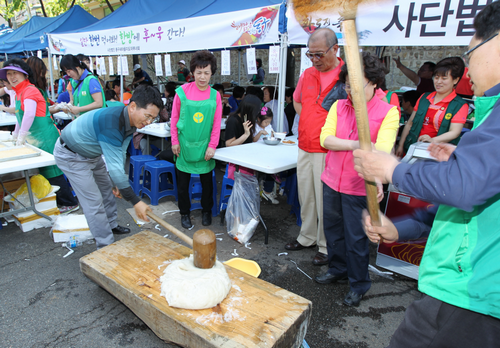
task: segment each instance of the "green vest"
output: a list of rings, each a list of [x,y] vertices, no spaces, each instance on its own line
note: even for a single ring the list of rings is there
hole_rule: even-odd
[[[95,76],[90,73],[88,73],[87,77],[83,80],[78,88],[76,88],[79,82],[72,79],[71,81],[73,89],[73,106],[85,106],[90,104],[94,102],[94,100],[91,95],[89,90],[89,86],[90,80],[94,79],[100,82]],[[103,89],[101,87],[102,102],[103,100],[103,107],[106,107],[105,97]],[[85,114],[84,112],[79,115]],[[77,92],[80,90],[80,93]]]
[[[430,102],[427,98],[430,93],[426,93],[421,96],[417,112],[413,120],[413,124],[407,137],[404,144],[404,151],[407,152],[411,144],[417,142],[419,137],[426,114],[430,105]],[[451,121],[456,114],[460,109],[466,102],[461,98],[462,97],[457,96],[449,103],[437,134],[440,135],[449,131]],[[457,145],[460,137],[457,138],[449,142],[451,143]]]
[[[422,259],[419,270],[419,290],[444,302],[476,312],[500,318],[500,192],[480,206],[476,206],[472,212],[468,212],[449,206],[441,205],[438,210]],[[475,102],[476,110],[476,120],[472,132],[490,115],[495,104],[500,96],[477,98]]]
[[[26,140],[29,144],[41,149],[51,154],[53,153],[55,143],[59,137],[59,132],[48,110],[48,105],[46,108],[46,113],[44,117],[39,117],[35,116],[33,123],[29,130],[30,134],[27,136]],[[39,168],[39,173],[47,179],[62,175],[64,173],[55,165],[49,166]],[[23,120],[24,112],[21,107],[22,94],[28,88],[37,88],[32,85],[28,85],[25,90],[20,95],[16,95],[16,116],[18,124],[21,125]]]
[[[187,98],[183,89],[180,87],[175,90],[181,102],[179,119],[177,125],[180,148],[180,153],[176,160],[176,167],[181,171],[194,174],[204,174],[213,170],[215,166],[215,160],[205,161],[204,157],[209,144],[214,122],[214,117],[217,104],[217,91],[210,87],[210,98],[202,101],[194,101]]]

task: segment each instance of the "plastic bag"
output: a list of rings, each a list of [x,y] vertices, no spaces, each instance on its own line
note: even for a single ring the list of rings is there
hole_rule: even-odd
[[[39,174],[31,177],[30,180],[30,184],[32,189],[34,202],[36,204],[41,199],[48,195],[52,191],[52,186],[44,176]],[[14,205],[15,209],[19,209],[25,206],[30,206],[30,201],[26,182],[19,187],[13,195],[17,200],[13,200]]]
[[[231,195],[229,199],[225,218],[228,234],[234,239],[242,244],[246,244],[253,235],[260,221],[260,202],[258,181],[254,176],[235,172],[234,174],[235,180]]]

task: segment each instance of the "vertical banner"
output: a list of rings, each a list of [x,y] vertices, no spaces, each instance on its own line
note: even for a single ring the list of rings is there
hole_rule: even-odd
[[[98,76],[102,75],[101,71],[100,58],[98,57],[95,58],[96,66],[96,70]]]
[[[61,59],[62,61],[62,56],[60,55],[56,57],[58,58],[57,59],[60,65]]]
[[[37,52],[37,57],[41,59],[42,59],[42,52],[43,51],[39,50]]]
[[[308,50],[307,46],[306,48],[301,48],[301,58],[300,71],[300,75],[308,68],[313,66],[312,62],[306,55],[306,53]]]
[[[117,58],[117,73],[118,75],[122,75],[123,74],[122,67],[122,58],[123,57],[119,56]]]
[[[89,71],[93,73],[94,69],[93,68],[93,63],[92,58],[93,57],[89,56],[89,65],[88,67]]]
[[[270,46],[269,49],[269,73],[279,73],[280,61],[280,47],[278,46]]]
[[[221,75],[230,75],[230,51],[228,50],[225,50],[221,51]]]
[[[255,52],[255,48],[249,48],[246,50],[247,64],[247,68],[248,74],[256,74],[257,72],[256,61]]]
[[[110,76],[115,75],[114,70],[113,61],[113,57],[108,57],[109,69],[109,74]]]
[[[170,54],[165,54],[164,58],[165,72],[165,76],[172,76],[171,62],[171,58]]]
[[[155,55],[154,59],[155,61],[155,68],[156,76],[163,76],[162,58],[162,56],[160,55]]]
[[[100,61],[101,73],[102,75],[106,75],[107,74],[105,62],[105,58],[104,57],[100,57],[99,59]]]
[[[121,56],[121,61],[122,71],[123,75],[129,75],[128,62],[127,56]]]
[[[53,67],[55,70],[59,70],[58,69],[57,59],[55,55],[51,57],[53,57]]]

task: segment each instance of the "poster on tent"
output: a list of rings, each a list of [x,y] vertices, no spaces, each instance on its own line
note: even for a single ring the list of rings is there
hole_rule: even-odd
[[[170,54],[165,54],[164,58],[165,72],[165,76],[172,76],[171,62],[171,58]]]
[[[109,75],[112,76],[115,74],[114,71],[113,61],[113,57],[108,57],[109,69]]]
[[[162,55],[155,55],[154,59],[155,65],[155,70],[156,76],[163,76]]]
[[[279,68],[280,64],[279,60],[280,48],[279,46],[270,46],[269,49],[269,73],[279,73]]]
[[[313,66],[313,64],[311,60],[306,56],[307,51],[308,53],[308,48],[301,48],[301,58],[300,63],[301,61],[300,68],[300,75],[302,75],[305,69],[306,70],[308,68]]]
[[[225,50],[221,51],[221,75],[230,75],[230,51],[228,50]]]
[[[121,64],[122,74],[125,75],[129,75],[129,71],[128,62],[127,56],[121,56]]]
[[[474,33],[473,24],[474,17],[488,4],[494,0],[449,0],[445,1],[427,0],[390,0],[379,4],[369,2],[359,7],[356,20],[359,42],[360,46],[467,46]],[[293,44],[306,44],[310,35],[319,28],[331,28],[336,32],[340,45],[344,44],[342,36],[339,14],[335,12],[325,13],[315,12],[304,18],[296,16],[291,5],[287,10],[289,42]]]
[[[220,14],[162,22],[118,28],[66,34],[49,34],[50,45],[54,52],[61,52],[75,54],[79,53],[97,55],[150,54],[155,54],[159,52],[177,52],[188,51],[194,48],[213,49],[213,48],[268,44],[279,42],[278,33],[279,16],[278,15],[280,4],[262,7]]]
[[[250,75],[256,74],[257,73],[256,60],[256,55],[255,48],[249,48],[246,50],[247,68],[247,73]]]

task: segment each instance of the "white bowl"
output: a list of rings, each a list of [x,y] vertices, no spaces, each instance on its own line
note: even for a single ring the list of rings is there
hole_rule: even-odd
[[[279,141],[281,141],[286,138],[287,133],[283,132],[274,132],[274,136],[279,139],[281,140]]]

